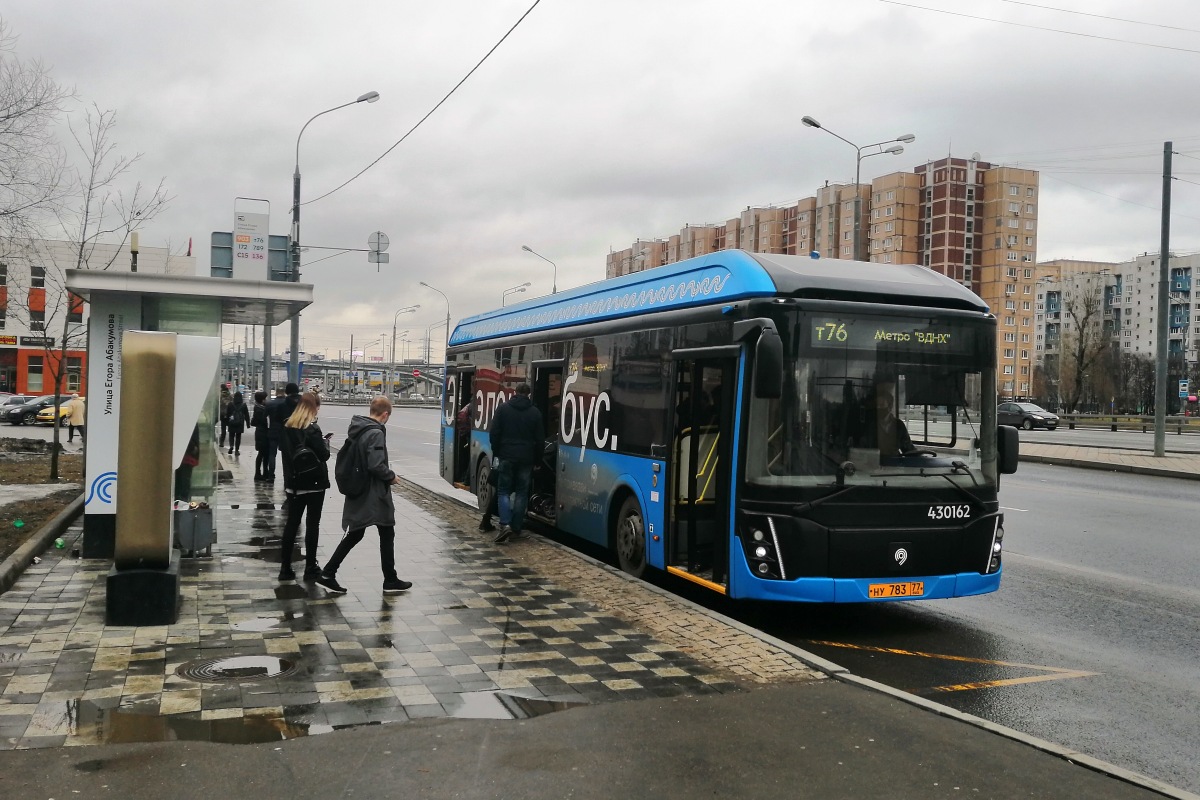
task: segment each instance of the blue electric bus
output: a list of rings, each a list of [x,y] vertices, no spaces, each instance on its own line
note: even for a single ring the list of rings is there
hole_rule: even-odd
[[[817,602],[858,602],[966,596],[994,591],[1000,585],[1003,523],[997,496],[1000,474],[1016,471],[1017,430],[996,425],[996,320],[979,296],[927,268],[727,250],[574,289],[461,320],[449,339],[443,408],[442,477],[475,492],[482,510],[492,503],[488,425],[497,406],[526,381],[546,423],[544,459],[535,469],[529,516],[613,551],[621,568],[637,577],[654,567],[735,598]]]

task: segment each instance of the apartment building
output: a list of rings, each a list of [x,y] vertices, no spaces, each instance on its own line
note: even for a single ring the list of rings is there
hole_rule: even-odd
[[[1153,359],[1157,356],[1158,295],[1161,278],[1160,254],[1145,253],[1127,262],[1104,262],[1061,260],[1038,264],[1039,277],[1036,298],[1036,340],[1035,363],[1042,366],[1052,387],[1062,375],[1065,360],[1071,357],[1064,349],[1077,333],[1082,317],[1092,326],[1092,340],[1117,347],[1121,353]],[[1200,273],[1200,254],[1171,257],[1168,266],[1168,364],[1173,377],[1183,376],[1200,366],[1200,288],[1193,282],[1193,274]],[[1096,306],[1091,314],[1070,311],[1089,300]]]
[[[999,329],[997,352],[999,393],[1005,397],[1029,397],[1034,363],[1036,261],[1039,178],[1037,171],[993,165],[974,156],[969,159],[949,157],[917,166],[912,172],[896,172],[873,179],[869,185],[826,184],[809,197],[783,207],[750,207],[723,223],[685,226],[678,234],[649,241],[639,240],[630,247],[608,254],[605,276],[614,277],[724,249],[738,248],[752,252],[794,254],[815,253],[818,257],[853,260],[856,252],[866,252],[868,260],[881,263],[919,264],[956,280],[983,298],[997,317]],[[862,249],[856,250],[854,218],[856,201],[859,207],[859,243]]]
[[[48,394],[54,392],[53,375],[59,375],[61,391],[86,393],[88,305],[65,290],[65,270],[76,266],[77,244],[63,241],[42,240],[20,246],[0,240],[0,296],[0,391],[33,395]],[[195,274],[195,257],[171,255],[166,248],[141,247],[138,254],[137,271],[164,274]],[[89,268],[116,271],[131,271],[133,258],[128,246],[96,244],[86,262]],[[67,335],[66,365],[60,370],[61,344],[65,323]]]

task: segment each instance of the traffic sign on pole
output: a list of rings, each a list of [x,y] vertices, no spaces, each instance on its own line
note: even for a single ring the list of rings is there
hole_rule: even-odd
[[[1179,397],[1186,398],[1190,395],[1190,383],[1189,379],[1180,379],[1178,386]]]

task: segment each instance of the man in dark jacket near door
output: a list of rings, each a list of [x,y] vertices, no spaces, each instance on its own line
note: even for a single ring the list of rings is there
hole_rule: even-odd
[[[384,593],[401,592],[411,588],[411,582],[400,579],[396,573],[394,548],[395,532],[395,513],[391,487],[400,480],[390,468],[386,442],[386,424],[391,415],[392,405],[388,397],[380,395],[371,400],[369,416],[353,415],[343,447],[358,448],[357,455],[369,476],[367,489],[360,495],[344,497],[342,528],[346,532],[316,582],[333,593],[345,593],[346,589],[336,580],[336,572],[353,547],[361,541],[368,526],[376,526],[380,537],[380,551]]]
[[[286,386],[284,395],[276,397],[265,404],[265,413],[267,420],[267,451],[263,459],[263,482],[274,482],[276,458],[279,448],[283,429],[287,420],[295,410],[299,400],[299,387],[295,382],[289,382]],[[285,461],[285,485],[287,481],[287,465]]]
[[[516,386],[515,395],[496,409],[489,433],[493,459],[498,460],[497,471],[498,513],[501,529],[494,541],[499,543],[520,537],[528,500],[533,467],[543,447],[544,427],[540,412],[530,399],[531,387],[526,382]]]

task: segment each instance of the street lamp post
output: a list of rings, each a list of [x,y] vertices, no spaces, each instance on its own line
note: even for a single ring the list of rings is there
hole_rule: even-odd
[[[396,351],[395,353],[397,330],[397,323],[399,315],[405,313],[412,313],[419,309],[421,305],[417,304],[399,309],[395,313],[394,317],[391,341],[391,363],[388,380],[388,390],[387,394],[392,394],[392,388],[396,379]]]
[[[854,242],[854,260],[867,260],[866,255],[862,252],[861,233],[861,204],[860,187],[861,161],[867,157],[884,154],[898,155],[904,151],[903,146],[898,144],[884,149],[883,145],[895,142],[910,143],[915,140],[915,135],[910,133],[902,135],[890,140],[861,146],[857,145],[823,126],[811,116],[803,116],[802,123],[806,126],[823,130],[856,149],[856,163],[853,230]],[[874,147],[879,148],[878,152],[863,154],[863,150]]]
[[[448,348],[451,331],[450,326],[450,307],[449,300],[445,293],[421,280],[419,284],[436,292],[442,296],[446,303],[446,316],[445,321],[447,346]],[[429,366],[431,355],[429,341],[429,334],[431,328],[427,329],[426,362],[426,366]]]
[[[534,255],[551,264],[553,268],[552,289],[552,294],[556,294],[557,289],[556,286],[556,276],[557,268],[555,262],[554,262],[538,253],[527,245],[522,245],[522,249]]]
[[[318,117],[345,107],[363,102],[374,103],[379,99],[379,92],[371,91],[361,95],[355,100],[323,111],[310,118],[301,129],[297,138],[293,182],[293,198],[292,215],[290,280],[297,283],[300,278],[300,199],[301,176],[299,168],[299,151],[301,138],[308,125]],[[291,319],[289,377],[291,381],[299,383],[299,313]]]
[[[531,286],[531,282],[525,282],[523,284],[506,289],[502,294],[502,307],[505,305],[506,299],[510,294],[520,293],[524,293],[527,288]]]

